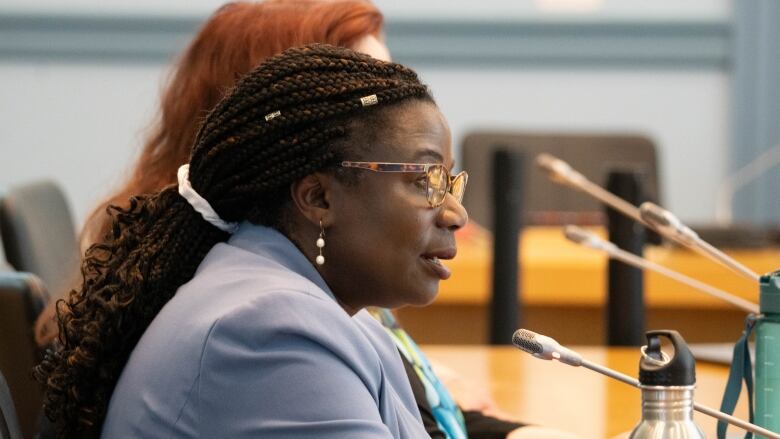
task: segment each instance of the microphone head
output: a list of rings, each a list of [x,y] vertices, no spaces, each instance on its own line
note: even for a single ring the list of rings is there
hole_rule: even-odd
[[[573,170],[569,164],[550,154],[545,153],[541,153],[536,156],[536,165],[548,174],[548,178],[557,183],[562,184],[571,185],[574,179],[583,178],[580,174]]]
[[[563,347],[556,341],[549,337],[541,335],[526,329],[519,329],[513,334],[512,341],[513,345],[525,352],[529,353],[538,358],[548,360],[556,359],[563,363],[574,366],[579,366],[583,363],[581,356],[575,352]]]
[[[690,242],[697,239],[698,235],[694,231],[683,224],[674,214],[651,202],[643,202],[639,209],[641,218],[646,222],[660,231],[664,235]]]
[[[589,248],[609,252],[613,249],[614,244],[606,241],[595,235],[595,234],[577,226],[571,225],[566,225],[564,228],[564,234],[567,239],[575,243]]]
[[[651,202],[645,202],[640,205],[640,215],[642,219],[649,223],[660,227],[676,229],[679,224],[679,220],[670,212]]]
[[[584,245],[588,245],[589,241],[592,239],[592,235],[583,229],[577,226],[571,225],[566,225],[564,228],[564,234],[567,239],[575,243]]]
[[[541,354],[544,350],[542,345],[537,341],[535,339],[536,334],[525,329],[519,329],[513,334],[512,341],[513,345],[523,351],[534,355]]]

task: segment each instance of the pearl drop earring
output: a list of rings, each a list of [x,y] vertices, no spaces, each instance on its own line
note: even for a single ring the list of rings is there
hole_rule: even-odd
[[[325,263],[325,259],[322,253],[322,249],[323,249],[325,245],[324,234],[324,228],[320,219],[320,226],[321,230],[318,238],[316,241],[316,245],[319,250],[319,255],[314,259],[318,265],[322,265]]]

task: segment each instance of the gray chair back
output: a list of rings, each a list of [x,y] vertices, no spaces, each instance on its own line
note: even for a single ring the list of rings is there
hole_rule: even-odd
[[[64,195],[60,188],[52,181],[39,181],[9,188],[0,201],[0,231],[7,260],[16,270],[36,274],[44,283],[50,292],[59,295],[69,287],[78,267],[78,247],[76,233],[71,213]]]
[[[18,413],[18,426],[26,437],[32,437],[37,430],[42,404],[42,387],[32,378],[32,368],[41,361],[41,353],[34,340],[33,324],[43,307],[46,293],[42,283],[36,276],[28,273],[12,272],[0,272],[0,371],[6,378],[16,409],[15,420]]]
[[[652,141],[645,137],[634,135],[568,134],[550,133],[495,132],[484,131],[471,133],[464,140],[462,150],[462,167],[469,172],[469,182],[464,198],[464,205],[467,209],[470,217],[485,227],[493,229],[492,175],[492,153],[500,148],[521,152],[524,157],[522,169],[524,188],[522,192],[524,222],[531,224],[567,222],[581,222],[577,218],[586,218],[586,222],[598,222],[602,218],[603,208],[598,202],[583,194],[549,181],[547,177],[535,164],[536,155],[543,152],[549,153],[565,161],[596,184],[605,185],[608,172],[618,169],[635,171],[643,175],[643,187],[648,200],[659,201],[657,152]]]
[[[19,426],[10,390],[1,372],[0,375],[0,439],[22,439],[22,435]]]

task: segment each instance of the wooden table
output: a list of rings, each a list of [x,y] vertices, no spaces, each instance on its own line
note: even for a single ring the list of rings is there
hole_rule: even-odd
[[[446,366],[477,385],[490,389],[491,394],[500,407],[525,422],[559,428],[576,433],[587,438],[606,438],[632,429],[641,418],[641,399],[639,390],[581,367],[577,368],[550,361],[537,359],[512,347],[424,345],[423,350],[433,362]],[[638,376],[639,350],[631,348],[579,347],[574,345],[573,349],[589,360],[634,377]],[[719,408],[728,373],[726,366],[701,363],[697,365],[697,387],[694,400],[712,408]],[[696,412],[694,418],[708,437],[715,437],[716,420]],[[740,419],[748,419],[744,393],[735,413]],[[732,426],[729,431],[742,432]]]

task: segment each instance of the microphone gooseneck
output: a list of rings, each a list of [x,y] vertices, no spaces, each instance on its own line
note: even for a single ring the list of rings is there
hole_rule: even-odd
[[[526,329],[519,329],[512,335],[513,344],[521,350],[541,359],[550,360],[556,359],[565,364],[584,367],[637,388],[641,387],[639,380],[582,358],[581,355],[570,349],[563,347],[555,340]],[[756,434],[775,439],[780,439],[780,435],[766,429],[700,404],[694,401],[694,410]],[[566,351],[568,355],[576,356],[579,360],[576,365],[562,360],[561,350]],[[559,355],[553,355],[556,351]]]
[[[564,235],[571,241],[586,247],[605,252],[611,258],[619,260],[627,264],[638,268],[652,271],[696,289],[718,299],[729,303],[749,313],[759,314],[759,306],[756,304],[737,296],[711,286],[641,257],[635,255],[619,248],[612,243],[604,240],[592,233],[574,225],[567,225],[564,229]]]

